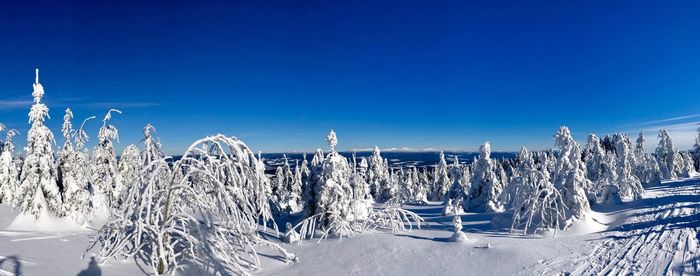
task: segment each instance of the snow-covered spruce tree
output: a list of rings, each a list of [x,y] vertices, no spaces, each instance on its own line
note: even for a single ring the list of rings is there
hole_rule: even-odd
[[[368,180],[370,187],[370,191],[375,201],[379,202],[383,202],[389,198],[384,198],[384,191],[387,185],[389,178],[389,171],[384,160],[381,156],[380,150],[376,145],[371,156],[369,157],[368,162]]]
[[[659,142],[658,146],[656,150],[656,158],[660,169],[662,174],[663,179],[677,179],[677,173],[680,169],[680,163],[679,165],[681,159],[675,146],[669,134],[666,130],[660,130],[658,136]]]
[[[321,239],[331,236],[344,237],[351,236],[355,233],[365,231],[369,229],[387,229],[395,232],[407,230],[406,225],[412,227],[414,223],[420,225],[422,218],[412,212],[404,210],[397,206],[388,206],[380,210],[374,210],[371,206],[371,200],[355,200],[351,183],[352,169],[348,163],[347,159],[343,157],[336,151],[337,140],[336,133],[332,130],[326,138],[330,151],[323,160],[314,170],[314,184],[313,191],[315,195],[308,197],[314,199],[312,203],[314,213],[307,214],[306,218],[294,227],[295,232],[297,228],[302,238],[311,238],[316,236],[316,231],[321,231]],[[368,210],[367,214],[357,210]]]
[[[0,203],[4,203],[14,207],[17,203],[15,199],[21,196],[16,193],[19,187],[18,177],[20,173],[15,163],[14,150],[15,147],[12,141],[13,137],[19,133],[15,130],[11,129],[7,131],[5,140],[2,147],[2,152],[0,155]]]
[[[25,158],[20,177],[19,198],[18,205],[22,213],[34,215],[37,220],[44,212],[56,216],[62,216],[63,212],[61,196],[56,171],[52,145],[55,142],[53,133],[44,124],[45,119],[49,118],[48,107],[41,102],[44,92],[43,86],[39,83],[38,70],[36,68],[36,78],[33,86],[34,90],[32,94],[34,98],[34,102],[29,113],[29,121],[32,125],[28,133]]]
[[[304,205],[305,216],[310,216],[316,214],[316,199],[316,187],[320,185],[317,182],[320,178],[323,169],[321,165],[325,157],[321,149],[317,149],[314,155],[310,164],[309,171],[309,175],[307,183],[303,191],[302,197],[302,201]]]
[[[141,197],[135,197],[133,202],[124,202],[131,208],[122,208],[115,213],[110,221],[101,228],[93,245],[102,244],[97,258],[104,262],[119,255],[126,257],[135,256],[144,260],[158,274],[173,272],[187,265],[199,266],[209,273],[224,275],[245,274],[262,268],[257,251],[259,245],[271,247],[279,253],[283,261],[293,261],[295,257],[277,245],[260,237],[258,233],[260,221],[272,222],[272,215],[268,201],[269,191],[267,179],[264,175],[264,166],[243,142],[235,138],[218,135],[198,140],[189,147],[181,159],[173,165],[173,171],[169,167],[167,158],[152,161],[144,170],[145,174],[140,180]]]
[[[585,189],[591,186],[590,181],[585,177],[586,171],[585,165],[581,159],[581,150],[578,144],[574,140],[568,128],[562,125],[555,136],[556,140],[555,144],[559,149],[559,153],[554,170],[552,173],[552,180],[554,185],[563,196],[563,200],[568,209],[567,219],[572,218],[582,219],[590,210],[589,203],[586,196]]]
[[[455,156],[454,163],[450,169],[450,178],[453,182],[450,187],[448,191],[445,195],[443,202],[443,215],[458,215],[464,208],[464,203],[468,201],[468,191],[463,183],[463,178],[462,180],[463,173],[457,156]]]
[[[511,227],[511,231],[518,229],[522,230],[523,235],[543,230],[554,229],[556,235],[556,230],[566,228],[566,208],[562,196],[542,170],[538,170],[530,153],[523,147],[519,154],[518,172],[511,186],[513,186],[514,195],[512,204],[514,213]]]
[[[63,209],[66,215],[79,224],[83,224],[88,221],[91,214],[88,176],[86,169],[86,157],[84,153],[84,143],[74,146],[72,142],[75,136],[84,135],[82,131],[84,123],[78,131],[73,130],[71,121],[73,117],[73,113],[70,109],[66,109],[62,129],[62,133],[65,140],[63,147],[59,153],[59,161],[58,170],[63,189]],[[92,118],[90,116],[86,121]],[[84,139],[88,139],[85,135]]]
[[[640,180],[641,184],[651,184],[660,183],[662,175],[656,158],[647,153],[644,147],[645,140],[643,131],[640,131],[639,135],[636,141],[634,152],[635,158],[635,162],[634,173]]]
[[[602,179],[605,172],[603,168],[603,162],[605,162],[605,157],[606,153],[602,147],[598,138],[595,134],[590,134],[585,148],[585,159],[587,171],[587,178],[594,183],[598,183]]]
[[[280,211],[290,212],[292,208],[290,204],[294,205],[293,208],[297,209],[296,195],[291,194],[292,185],[294,181],[294,175],[291,169],[287,156],[283,155],[283,162],[282,166],[278,166],[276,169],[275,175],[272,187],[272,193],[274,201]]]
[[[498,212],[503,211],[503,207],[499,201],[499,197],[502,191],[501,183],[495,173],[495,163],[490,157],[490,143],[486,141],[480,148],[480,152],[479,159],[476,161],[472,175],[471,188],[470,187],[468,206],[467,210],[479,212]]]
[[[640,180],[633,173],[634,155],[632,149],[631,143],[628,136],[623,134],[617,134],[613,136],[614,144],[615,142],[616,156],[616,167],[617,181],[616,181],[622,196],[635,199],[640,199],[642,194],[644,193],[644,189],[641,185]]]
[[[443,200],[448,191],[450,187],[451,183],[449,176],[448,168],[443,151],[441,151],[439,156],[439,160],[435,167],[434,172],[434,179],[432,195],[431,200],[436,201]]]
[[[127,198],[132,195],[135,196],[139,196],[139,192],[130,192],[131,189],[138,189],[141,175],[141,168],[146,166],[142,160],[140,151],[137,146],[132,144],[127,146],[121,153],[118,163],[118,174],[117,176],[118,180],[125,188],[124,192],[120,194],[119,202],[121,203],[134,201],[134,199]],[[156,159],[152,159],[149,163]]]
[[[694,162],[692,158],[692,153],[688,151],[681,151],[679,153],[681,161],[681,168],[679,172],[679,176],[686,177],[691,177],[696,175],[697,173],[695,169]]]
[[[95,147],[93,154],[91,170],[91,174],[94,191],[93,203],[95,211],[103,215],[108,214],[109,208],[117,206],[119,195],[122,189],[122,184],[118,182],[117,176],[118,172],[116,155],[112,140],[118,140],[118,131],[116,127],[107,123],[111,120],[112,112],[121,114],[121,111],[114,109],[110,109],[102,120],[103,124],[99,130],[98,137],[98,143]]]
[[[373,200],[370,194],[370,190],[369,185],[366,181],[357,163],[356,155],[353,152],[352,161],[352,171],[350,177],[350,186],[352,189],[352,204],[351,202],[352,213],[355,214],[356,219],[364,219],[368,217],[372,209]]]

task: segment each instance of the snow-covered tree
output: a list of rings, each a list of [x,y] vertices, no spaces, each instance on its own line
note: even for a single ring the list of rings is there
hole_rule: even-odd
[[[175,271],[186,265],[199,266],[209,273],[222,275],[245,274],[260,269],[258,246],[273,247],[284,261],[293,261],[295,257],[274,243],[260,237],[258,233],[260,221],[272,222],[271,208],[268,202],[269,188],[264,172],[264,165],[243,142],[235,138],[217,135],[198,140],[191,145],[171,171],[167,157],[152,161],[142,170],[145,174],[139,180],[140,196],[124,203],[126,207],[116,210],[112,217],[98,232],[94,245],[101,244],[98,259],[105,261],[120,255],[128,258],[135,256],[143,260],[158,274]]]
[[[640,180],[641,184],[649,184],[660,183],[662,175],[657,160],[652,156],[645,151],[644,144],[645,140],[643,131],[640,131],[639,135],[636,141],[634,153],[635,157],[635,162],[634,173]]]
[[[70,109],[66,109],[63,122],[62,133],[65,140],[64,145],[59,154],[59,165],[58,169],[63,189],[63,207],[65,214],[77,223],[82,224],[88,221],[91,215],[88,173],[86,169],[86,156],[84,153],[84,142],[74,146],[72,142],[75,137],[79,135],[84,135],[82,131],[84,123],[78,131],[73,130],[71,121],[73,117],[73,113]],[[84,121],[89,120],[94,117],[90,117]],[[85,135],[84,139],[88,139]]]
[[[450,178],[453,182],[450,187],[448,191],[445,195],[443,202],[443,215],[450,215],[459,214],[464,208],[464,203],[468,201],[468,183],[462,183],[466,181],[463,178],[463,172],[461,167],[457,156],[455,156],[454,163],[450,169]]]
[[[31,127],[28,133],[25,158],[20,177],[19,198],[18,205],[21,211],[25,214],[30,214],[34,216],[38,219],[44,212],[56,216],[63,216],[62,202],[59,185],[57,181],[57,175],[52,147],[55,142],[53,133],[44,123],[45,119],[49,118],[48,107],[41,102],[44,92],[44,87],[39,83],[38,70],[36,68],[36,78],[33,87],[33,92],[34,102],[29,113],[29,120]]]
[[[683,152],[679,152],[681,163],[680,167],[680,171],[678,172],[679,176],[686,177],[692,177],[696,175],[697,174],[691,152],[681,151]]]
[[[594,183],[598,183],[602,178],[605,173],[604,167],[605,157],[606,153],[602,147],[598,138],[595,134],[590,134],[585,148],[586,156],[585,154],[585,159],[587,171],[587,178]]]
[[[644,189],[641,185],[641,183],[637,176],[633,174],[634,155],[632,149],[631,143],[628,136],[623,134],[617,134],[613,136],[613,138],[615,144],[616,154],[616,167],[617,183],[620,192],[623,197],[631,197],[634,199],[640,199],[642,194],[644,193]]]
[[[659,142],[658,146],[656,150],[656,158],[660,169],[662,174],[663,179],[677,179],[677,173],[680,169],[681,163],[680,165],[681,159],[678,150],[675,146],[669,134],[666,130],[660,130],[658,136]]]
[[[462,242],[467,240],[469,238],[467,238],[465,233],[461,231],[463,227],[461,217],[458,215],[454,215],[453,220],[453,233],[449,240],[453,242]]]
[[[98,143],[95,147],[92,160],[91,172],[92,182],[94,190],[93,204],[96,211],[103,215],[107,214],[110,208],[117,205],[120,193],[122,189],[122,184],[118,182],[117,176],[118,172],[116,155],[112,140],[118,140],[118,132],[117,128],[109,123],[112,117],[113,112],[121,114],[121,111],[114,109],[110,109],[102,120],[103,124],[99,130],[98,137]]]
[[[383,202],[389,199],[385,197],[385,191],[388,184],[389,178],[389,171],[385,161],[381,156],[380,150],[376,145],[371,156],[369,157],[368,162],[368,181],[370,186],[370,190],[371,194],[377,202]]]
[[[471,186],[469,194],[468,210],[480,212],[498,212],[503,211],[503,207],[500,201],[498,200],[503,188],[498,178],[495,173],[495,163],[490,157],[490,143],[486,141],[480,148],[480,153],[479,158],[474,165],[472,176]]]
[[[563,196],[563,200],[569,211],[566,218],[583,218],[590,210],[590,206],[584,189],[591,186],[590,181],[585,177],[586,171],[585,165],[581,159],[581,150],[578,144],[574,140],[568,128],[562,125],[559,129],[555,137],[556,141],[555,145],[559,148],[559,154],[552,176],[552,181],[554,185]]]
[[[7,131],[5,140],[2,147],[2,152],[0,155],[0,202],[14,206],[16,205],[16,198],[22,196],[17,194],[17,190],[19,189],[19,172],[15,162],[14,149],[15,147],[12,141],[13,137],[19,133],[15,130],[11,129]]]
[[[118,173],[117,177],[119,182],[125,187],[125,192],[121,193],[119,201],[121,203],[128,202],[132,202],[136,199],[127,198],[131,195],[136,196],[140,196],[139,191],[130,192],[131,189],[139,189],[138,185],[139,185],[141,174],[141,168],[147,167],[148,163],[152,162],[157,159],[152,159],[146,163],[142,160],[140,151],[137,146],[132,144],[125,147],[120,156],[118,163]]]
[[[519,229],[523,230],[523,235],[543,230],[553,229],[556,230],[566,228],[566,208],[561,194],[550,181],[549,177],[541,170],[538,170],[531,155],[526,148],[522,148],[519,155],[518,172],[512,184],[514,193],[513,203],[512,204],[514,213],[511,227],[511,231],[515,229]]]
[[[441,151],[439,156],[439,160],[436,166],[435,165],[433,191],[431,200],[436,201],[443,200],[448,191],[450,187],[451,183],[449,176],[448,168],[443,151]]]

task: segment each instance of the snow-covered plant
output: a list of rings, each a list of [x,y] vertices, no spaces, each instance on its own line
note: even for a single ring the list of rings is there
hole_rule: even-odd
[[[641,184],[647,184],[660,183],[662,175],[656,158],[647,153],[644,147],[645,140],[643,131],[640,131],[639,135],[636,141],[634,153],[635,157],[635,162],[634,173],[640,180]]]
[[[63,207],[65,214],[78,224],[84,224],[89,218],[91,213],[88,175],[86,169],[86,156],[84,153],[84,142],[74,146],[72,142],[73,138],[83,129],[84,122],[79,131],[73,130],[71,121],[73,117],[71,109],[66,109],[63,122],[62,133],[65,140],[64,145],[59,154],[59,164],[58,169],[63,189]],[[83,138],[87,139],[87,135]],[[79,134],[84,135],[84,133]]]
[[[368,160],[368,180],[370,187],[370,192],[371,194],[377,202],[383,202],[388,199],[383,196],[385,188],[388,184],[387,183],[389,180],[389,174],[388,167],[385,166],[386,164],[381,156],[380,150],[376,145],[372,154]]]
[[[62,201],[57,176],[52,146],[55,142],[53,133],[44,123],[45,119],[49,118],[48,107],[41,102],[44,92],[44,87],[39,83],[38,70],[36,68],[36,78],[33,87],[33,92],[34,102],[29,113],[29,120],[31,127],[28,133],[25,158],[20,177],[20,185],[18,195],[18,205],[22,213],[34,215],[37,220],[44,212],[57,216],[63,216]]]
[[[581,159],[581,150],[578,144],[574,140],[568,128],[562,125],[555,136],[556,140],[555,144],[559,149],[559,154],[552,176],[552,182],[562,195],[565,204],[569,211],[566,218],[583,218],[590,210],[590,206],[586,195],[585,188],[591,187],[590,181],[585,177],[586,171],[585,165]]]
[[[268,200],[269,194],[268,181],[264,174],[264,165],[242,141],[232,137],[217,135],[195,141],[185,152],[181,160],[175,162],[171,171],[168,157],[152,161],[142,171],[146,173],[140,179],[139,184],[141,196],[124,203],[130,208],[122,208],[101,228],[93,245],[102,244],[97,258],[104,261],[120,255],[126,257],[134,256],[143,260],[158,274],[175,271],[188,264],[201,267],[210,273],[223,275],[246,274],[261,268],[258,252],[258,246],[267,246],[276,250],[284,261],[293,261],[295,257],[274,243],[261,238],[259,233],[260,222],[271,222],[272,215]]]
[[[145,167],[150,163],[158,159],[154,158],[147,162],[142,161],[142,156],[138,147],[132,144],[127,146],[121,153],[118,163],[118,173],[117,177],[119,182],[126,188],[120,195],[119,203],[132,202],[136,199],[128,198],[130,196],[140,196],[140,192],[139,188],[140,178],[142,174],[141,169]],[[159,159],[163,159],[162,155]],[[131,206],[127,206],[127,208],[131,208]],[[143,155],[145,158],[146,154]]]
[[[92,184],[94,189],[94,193],[93,202],[95,210],[102,215],[107,214],[111,207],[116,207],[122,187],[122,184],[118,182],[117,173],[118,175],[117,160],[115,150],[112,141],[118,139],[118,131],[116,127],[107,123],[111,120],[112,112],[121,114],[121,111],[114,109],[110,109],[106,114],[102,121],[103,123],[98,134],[98,142],[94,150],[91,169]]]
[[[461,231],[463,227],[461,217],[458,215],[454,215],[453,220],[453,233],[449,240],[453,242],[462,242],[467,240],[466,234],[465,233]]]
[[[448,167],[445,159],[444,152],[440,151],[439,160],[435,167],[434,176],[434,180],[431,200],[437,201],[439,200],[443,200],[449,189],[452,183],[449,177]]]
[[[448,191],[445,195],[443,202],[443,215],[451,215],[458,214],[464,209],[463,205],[468,199],[468,191],[469,187],[465,187],[464,180],[462,179],[463,173],[457,156],[455,156],[453,165],[450,170],[450,178],[453,182]]]
[[[514,190],[515,194],[512,205],[514,213],[511,227],[511,231],[518,229],[522,230],[523,235],[541,230],[554,229],[556,234],[556,230],[566,228],[566,212],[567,208],[563,200],[561,193],[557,190],[543,171],[537,169],[533,159],[527,150],[528,149],[522,148],[519,155],[518,173],[511,185],[516,187]]]
[[[369,185],[366,181],[364,176],[360,173],[356,159],[355,154],[353,154],[352,161],[352,172],[350,176],[350,186],[352,190],[352,200],[351,204],[352,212],[355,216],[356,219],[366,219],[372,210],[373,200],[369,192],[370,192]]]
[[[594,183],[596,183],[602,179],[605,173],[603,166],[604,166],[605,158],[606,153],[602,147],[598,138],[595,134],[590,134],[585,148],[585,159],[587,171],[586,175],[588,179]]]
[[[495,173],[495,163],[490,157],[490,143],[486,141],[480,148],[480,153],[479,158],[474,165],[472,176],[471,187],[469,193],[468,210],[480,212],[498,212],[503,211],[503,206],[499,201],[499,197],[503,189],[499,180]]]
[[[321,234],[321,239],[331,236],[343,237],[352,236],[357,232],[365,231],[371,229],[378,230],[405,231],[408,224],[410,228],[414,223],[420,225],[422,218],[412,212],[404,210],[397,206],[390,206],[377,210],[372,209],[371,201],[354,196],[353,192],[352,179],[354,173],[347,160],[336,151],[337,139],[335,133],[331,130],[327,140],[330,151],[325,157],[312,171],[314,187],[311,188],[313,195],[307,197],[314,200],[310,204],[312,213],[307,213],[307,217],[295,226],[302,238],[311,238],[316,236],[318,230]]]
[[[630,197],[634,199],[640,199],[644,191],[640,181],[633,173],[634,155],[632,151],[631,143],[628,136],[623,134],[615,134],[613,138],[615,145],[617,159],[616,157],[616,174],[617,176],[616,183],[619,188],[619,192],[624,197]]]
[[[695,166],[695,171],[700,171],[700,127],[697,129],[698,133],[695,139],[695,142],[691,151]]]
[[[18,180],[19,172],[15,163],[14,150],[14,144],[12,141],[13,137],[18,134],[18,131],[11,129],[7,131],[5,140],[2,147],[2,152],[0,155],[0,202],[14,206],[16,205],[16,198],[21,197],[17,193],[19,183]]]
[[[691,177],[696,175],[697,174],[691,152],[687,152],[683,151],[679,153],[682,165],[680,167],[679,175],[683,177]]]
[[[656,158],[660,169],[662,174],[663,179],[676,179],[678,175],[677,176],[677,172],[680,171],[680,165],[681,159],[678,153],[678,150],[675,146],[669,134],[666,130],[660,130],[658,136],[659,142],[658,146],[656,150]]]

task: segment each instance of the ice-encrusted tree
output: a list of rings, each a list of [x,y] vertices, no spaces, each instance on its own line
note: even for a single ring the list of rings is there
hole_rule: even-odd
[[[633,173],[634,155],[632,149],[631,143],[628,136],[620,133],[613,136],[616,152],[616,165],[617,185],[619,186],[620,192],[623,197],[630,197],[634,199],[640,199],[642,194],[644,193],[644,189],[641,184],[640,180]]]
[[[523,147],[518,155],[519,161],[517,169],[518,173],[511,184],[514,194],[512,205],[513,211],[513,220],[511,226],[511,231],[518,229],[523,230],[523,235],[543,230],[554,229],[556,235],[556,230],[566,228],[566,206],[563,201],[563,197],[550,181],[549,177],[542,170],[538,170],[530,153]]]
[[[307,197],[313,199],[311,213],[307,213],[307,217],[295,226],[294,231],[298,230],[302,238],[316,237],[317,230],[321,232],[321,239],[330,236],[345,237],[370,229],[388,229],[394,232],[406,230],[406,224],[410,227],[417,222],[419,226],[423,219],[412,212],[404,210],[397,206],[387,206],[380,210],[373,210],[371,201],[359,198],[353,195],[352,179],[353,171],[346,158],[342,157],[335,149],[338,140],[335,133],[332,129],[326,138],[330,151],[320,163],[313,168],[314,186],[311,190],[315,195]]]
[[[170,170],[168,158],[157,159],[151,162],[141,171],[145,173],[139,180],[140,197],[133,197],[134,201],[125,203],[130,208],[121,208],[98,232],[94,245],[102,244],[97,258],[104,261],[120,255],[126,257],[135,256],[143,260],[158,274],[170,273],[189,265],[198,266],[208,273],[225,275],[250,273],[261,268],[258,250],[260,245],[274,248],[283,261],[293,261],[295,257],[274,243],[259,237],[260,222],[273,222],[269,200],[269,183],[264,174],[264,165],[242,141],[232,137],[217,135],[195,141]]]
[[[590,210],[590,206],[586,194],[585,189],[591,186],[590,181],[585,177],[586,171],[585,165],[581,159],[581,150],[578,144],[576,143],[567,127],[563,126],[559,128],[555,138],[555,144],[559,149],[559,154],[552,176],[552,180],[555,187],[559,190],[563,197],[563,200],[569,211],[566,218],[583,218]]]
[[[466,179],[463,179],[463,170],[459,163],[459,159],[456,155],[454,159],[454,163],[450,169],[450,178],[453,181],[448,191],[445,195],[443,202],[443,215],[455,215],[460,213],[464,209],[464,205],[468,200],[468,183],[464,183]]]
[[[18,131],[14,129],[11,129],[7,131],[5,140],[2,147],[2,153],[0,153],[0,203],[4,203],[9,205],[16,206],[16,198],[21,197],[17,193],[19,186],[19,172],[15,162],[14,149],[15,147],[12,141],[13,137],[17,135]]]
[[[73,117],[73,113],[70,109],[66,109],[62,129],[62,133],[65,140],[63,147],[59,153],[59,165],[58,169],[63,189],[63,207],[65,214],[78,224],[83,224],[88,221],[91,215],[89,188],[88,171],[85,169],[87,156],[84,152],[84,141],[78,139],[77,144],[73,144],[74,138],[87,139],[83,131],[84,123],[94,117],[87,118],[78,131],[73,129],[71,121]]]
[[[679,152],[681,163],[682,164],[679,172],[679,176],[686,177],[692,177],[696,175],[697,173],[695,169],[694,162],[692,157],[692,153],[688,151],[682,151],[680,152]]]
[[[677,173],[680,169],[680,164],[681,159],[677,149],[673,143],[672,139],[669,134],[667,130],[660,130],[658,136],[659,142],[658,146],[656,150],[656,158],[660,169],[662,174],[663,179],[677,179]]]
[[[125,192],[121,193],[119,201],[120,203],[129,202],[133,202],[134,199],[127,198],[131,195],[136,196],[140,195],[137,193],[131,193],[130,190],[134,188],[138,189],[138,187],[141,175],[141,168],[144,167],[155,159],[154,159],[147,163],[143,162],[141,158],[141,154],[139,148],[135,145],[131,144],[124,148],[120,156],[118,163],[118,180],[125,188]]]
[[[371,194],[377,202],[383,202],[387,199],[384,192],[388,184],[389,178],[389,171],[385,160],[381,157],[381,153],[379,147],[375,145],[372,155],[368,160],[368,181],[370,186],[370,190]]]
[[[643,131],[640,131],[639,135],[636,141],[634,150],[635,160],[634,174],[639,178],[642,184],[649,184],[660,183],[662,177],[658,162],[654,157],[647,153],[644,147],[645,140]]]
[[[112,140],[118,140],[118,132],[117,128],[109,123],[112,117],[112,112],[121,114],[121,111],[114,109],[110,109],[106,114],[102,121],[102,125],[98,134],[98,142],[94,149],[91,170],[91,174],[94,191],[93,203],[96,211],[102,215],[107,214],[110,208],[117,205],[120,193],[122,189],[122,184],[118,182],[117,173],[118,175],[118,167],[116,155]]]
[[[49,108],[41,102],[44,92],[44,88],[39,82],[38,68],[36,71],[36,78],[33,87],[33,92],[34,102],[29,113],[29,120],[31,127],[28,133],[27,142],[25,149],[25,158],[20,177],[19,198],[18,205],[22,213],[34,215],[38,220],[43,212],[56,216],[63,216],[62,201],[57,176],[52,145],[55,142],[53,133],[44,123],[49,116]]]
[[[599,138],[594,134],[590,134],[585,148],[586,156],[585,154],[585,159],[587,171],[587,178],[594,183],[598,183],[603,177],[605,173],[604,169],[604,165],[606,153],[602,147],[600,143]]]
[[[499,198],[503,188],[498,178],[495,173],[495,163],[490,157],[491,151],[489,142],[485,142],[480,148],[480,152],[479,157],[474,165],[472,176],[471,187],[469,193],[469,198],[467,210],[481,212],[499,212],[504,210]]]
[[[449,177],[449,173],[443,150],[439,155],[439,160],[435,167],[434,174],[434,182],[433,187],[432,196],[431,200],[437,201],[439,200],[443,200],[449,189],[451,184],[451,181]]]

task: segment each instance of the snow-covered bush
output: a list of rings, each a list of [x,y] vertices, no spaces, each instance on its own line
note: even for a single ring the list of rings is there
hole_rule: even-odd
[[[453,215],[461,213],[464,208],[464,204],[468,199],[469,183],[462,183],[464,182],[462,169],[459,163],[458,157],[455,156],[454,163],[450,169],[450,178],[453,182],[448,191],[445,195],[443,202],[443,215]]]
[[[48,111],[48,107],[41,102],[44,92],[43,86],[39,83],[38,70],[36,68],[36,78],[33,87],[33,92],[34,102],[29,113],[29,121],[32,125],[28,133],[25,157],[20,177],[20,185],[18,193],[18,205],[22,213],[34,215],[38,220],[43,212],[57,216],[63,216],[62,201],[57,176],[52,146],[55,142],[53,134],[49,128],[45,126],[44,121],[49,116]]]
[[[463,227],[461,217],[458,215],[454,215],[453,220],[453,233],[449,240],[449,241],[456,242],[462,242],[467,240],[469,238],[467,238],[465,233],[461,231]]]
[[[14,150],[15,147],[12,141],[13,137],[19,133],[15,130],[11,129],[7,131],[5,140],[2,147],[2,152],[0,155],[0,202],[14,206],[16,205],[16,198],[21,197],[17,193],[19,182],[19,174],[18,169],[15,163]]]
[[[562,195],[564,203],[568,209],[567,219],[572,218],[583,218],[590,210],[590,206],[586,194],[585,189],[591,186],[590,181],[585,177],[586,171],[585,165],[581,159],[581,150],[578,144],[574,140],[568,128],[562,125],[555,136],[556,140],[555,144],[559,149],[559,154],[552,176],[552,182]]]
[[[151,162],[143,169],[145,173],[139,182],[140,197],[129,197],[135,200],[123,203],[130,207],[122,207],[99,231],[93,245],[102,244],[97,258],[104,261],[120,255],[126,257],[137,257],[145,261],[158,274],[175,271],[187,264],[199,266],[212,273],[224,275],[245,274],[260,269],[260,262],[256,247],[261,245],[271,247],[279,253],[283,261],[293,261],[295,257],[277,245],[260,237],[258,221],[271,222],[272,213],[268,202],[269,192],[268,181],[264,174],[264,166],[243,142],[235,138],[217,135],[198,140],[187,149],[182,158],[170,170],[168,158],[157,159]]]
[[[95,147],[92,160],[91,173],[91,180],[93,187],[93,204],[95,211],[101,215],[108,214],[110,207],[116,207],[122,187],[118,180],[117,176],[118,172],[116,155],[112,140],[118,140],[118,131],[116,127],[107,123],[111,120],[113,112],[121,114],[121,111],[114,109],[110,109],[106,114],[102,121],[103,123],[98,134],[98,143]]]
[[[545,230],[554,229],[556,235],[556,230],[565,228],[567,224],[566,221],[566,206],[560,193],[550,181],[549,177],[542,171],[537,169],[531,155],[526,148],[522,148],[519,154],[518,172],[512,183],[514,194],[512,203],[513,209],[513,219],[511,227],[511,231],[518,229],[522,230],[523,235],[541,230]]]
[[[479,158],[474,165],[472,176],[471,187],[469,193],[468,208],[467,210],[479,212],[499,212],[504,210],[499,198],[503,188],[495,172],[495,162],[490,157],[490,143],[486,141],[480,148],[480,153]]]
[[[381,155],[379,147],[375,146],[372,156],[369,157],[368,162],[368,180],[370,187],[370,192],[374,199],[378,202],[383,202],[388,198],[384,198],[383,194],[389,178],[389,172],[385,162]]]

